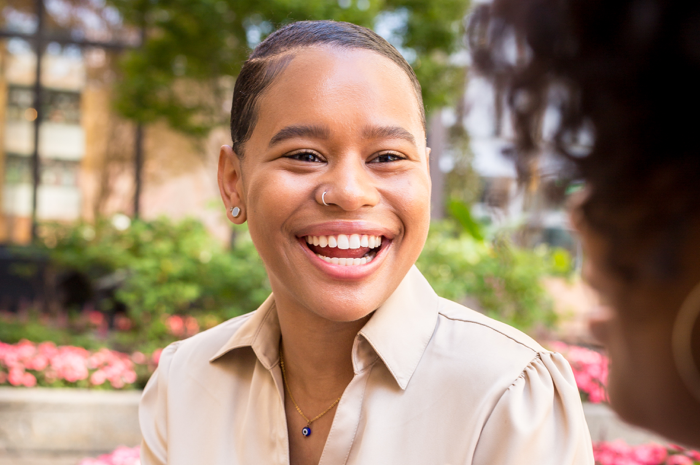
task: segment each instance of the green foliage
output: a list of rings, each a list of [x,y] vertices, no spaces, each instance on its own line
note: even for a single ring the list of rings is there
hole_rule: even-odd
[[[550,273],[553,275],[565,277],[570,277],[574,268],[574,263],[573,258],[569,252],[565,249],[557,247],[552,249],[549,257],[551,266]]]
[[[89,349],[94,350],[104,346],[104,342],[99,340],[93,336],[82,331],[69,327],[59,328],[47,321],[43,321],[36,315],[28,315],[28,318],[11,318],[7,316],[0,315],[0,341],[11,344],[17,343],[24,339],[32,341],[52,342],[58,345],[75,345]]]
[[[113,283],[118,287],[114,297],[127,306],[134,328],[119,345],[157,345],[170,340],[165,322],[165,316],[171,314],[188,314],[201,317],[208,316],[210,323],[204,322],[205,327],[253,310],[266,298],[270,290],[262,263],[246,231],[240,231],[234,248],[227,250],[196,220],[186,220],[176,223],[164,218],[149,222],[135,221],[122,231],[104,219],[95,225],[83,224],[68,226],[54,224],[44,226],[43,236],[53,263],[62,268],[80,271],[90,277],[95,284]]]
[[[6,320],[0,329],[0,340],[13,343],[22,338],[95,348],[105,346],[124,351],[140,350],[149,353],[179,337],[168,326],[169,315],[187,315],[195,317],[200,328],[210,327],[226,319],[254,310],[271,292],[263,265],[245,228],[238,228],[235,245],[228,250],[209,234],[201,223],[194,220],[175,222],[162,218],[154,221],[135,221],[130,224],[100,220],[94,225],[83,223],[72,226],[53,224],[42,226],[42,237],[55,267],[83,272],[96,285],[114,285],[117,289],[114,298],[127,306],[133,325],[128,328],[99,335],[86,326],[84,314],[69,315],[67,323],[50,328],[35,322],[35,318],[25,318],[24,322]],[[440,296],[478,308],[489,315],[526,331],[535,329],[539,325],[549,326],[556,320],[550,303],[539,279],[546,274],[567,274],[570,270],[570,258],[565,251],[539,247],[532,251],[519,248],[502,239],[486,241],[477,222],[469,222],[462,209],[455,206],[455,216],[462,215],[463,224],[453,221],[433,223],[425,248],[417,264]],[[475,229],[466,233],[464,223]]]
[[[528,250],[516,247],[506,239],[498,238],[492,242],[482,241],[465,232],[453,222],[433,223],[425,248],[417,263],[419,267],[438,294],[446,298],[472,306],[488,315],[525,331],[535,330],[538,325],[551,326],[557,321],[552,305],[540,281],[542,276],[562,271],[562,257],[565,251],[551,251],[544,247]]]
[[[483,226],[473,218],[470,207],[464,202],[459,200],[453,199],[448,202],[447,209],[451,216],[461,225],[462,229],[477,241],[483,241],[484,239]]]
[[[131,25],[144,26],[147,39],[143,47],[126,53],[121,63],[124,76],[117,82],[115,103],[118,111],[128,118],[145,123],[164,118],[174,129],[195,136],[205,135],[212,127],[227,123],[227,113],[222,108],[230,97],[233,82],[252,47],[276,28],[294,21],[330,19],[374,27],[381,23],[388,29],[389,40],[403,51],[411,62],[423,87],[423,97],[428,110],[445,106],[457,96],[463,86],[464,68],[451,63],[448,57],[461,47],[462,23],[469,2],[464,0],[134,0],[109,0]]]

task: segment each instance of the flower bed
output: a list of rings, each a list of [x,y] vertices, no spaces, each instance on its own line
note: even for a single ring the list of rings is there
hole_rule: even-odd
[[[562,354],[571,365],[577,385],[584,400],[593,403],[607,402],[606,386],[608,373],[608,360],[606,356],[593,350],[578,346],[573,346],[560,342],[555,341],[548,344],[551,349]]]
[[[646,444],[634,446],[628,445],[621,441],[613,442],[598,442],[593,445],[596,465],[696,465],[700,463],[700,452],[684,449],[678,446],[664,446],[656,444]],[[139,446],[133,448],[121,447],[110,454],[106,454],[96,458],[87,458],[82,460],[79,465],[140,465],[139,452]]]
[[[696,465],[700,463],[700,452],[686,449],[674,445],[664,446],[656,444],[646,444],[635,446],[626,445],[623,441],[615,441],[613,442],[602,442],[594,443],[594,453],[596,465]]]
[[[71,346],[57,346],[51,342],[35,343],[24,340],[16,344],[8,344],[0,342],[0,385],[31,387],[35,386],[127,389],[143,386],[157,366],[162,349],[158,349],[149,356],[140,352],[135,352],[130,355],[105,348],[95,351],[89,351],[83,348]],[[550,342],[549,347],[563,355],[570,362],[578,386],[584,400],[594,403],[607,401],[605,385],[607,379],[608,361],[604,355],[592,350],[559,342]],[[185,319],[171,319],[167,322],[176,330],[181,329],[185,331],[196,332],[193,324]]]
[[[37,386],[99,388],[116,389],[133,388],[139,376],[137,370],[149,376],[156,367],[160,350],[149,357],[139,352],[130,355],[111,350],[105,348],[92,352],[80,347],[68,346],[57,346],[51,342],[45,342],[38,344],[25,340],[15,344],[7,344],[0,342],[0,385],[7,384],[13,386],[32,387]]]
[[[105,454],[96,458],[84,458],[78,465],[140,465],[140,448],[137,446],[132,448],[126,447],[120,447],[111,453],[109,454]]]

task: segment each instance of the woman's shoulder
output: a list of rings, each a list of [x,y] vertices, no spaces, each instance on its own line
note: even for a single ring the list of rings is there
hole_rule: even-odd
[[[424,358],[430,362],[425,364],[432,380],[438,385],[462,385],[473,399],[480,399],[484,406],[494,407],[501,397],[518,386],[525,386],[544,392],[538,399],[546,401],[556,391],[573,389],[572,399],[578,397],[570,367],[562,356],[544,348],[532,338],[519,330],[452,301],[441,298],[438,309],[438,323]]]
[[[519,330],[454,302],[440,298],[438,324],[431,343],[434,352],[453,354],[448,358],[451,368],[446,372],[459,373],[469,380],[480,379],[483,383],[484,389],[488,386],[500,386],[506,388],[533,366],[539,366],[545,361],[557,355],[544,348],[532,338]],[[548,369],[568,371],[568,367],[546,363],[546,370],[539,372],[544,376],[554,375],[554,373],[547,374]]]
[[[532,355],[542,352],[549,352],[532,338],[521,331],[515,328],[455,302],[440,297],[439,314],[445,321],[449,321],[451,329],[455,331],[467,331],[486,339],[482,342],[507,344]]]

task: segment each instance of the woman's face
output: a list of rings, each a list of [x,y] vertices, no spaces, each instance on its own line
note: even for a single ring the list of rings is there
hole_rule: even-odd
[[[258,119],[241,161],[228,147],[222,147],[218,181],[227,207],[240,206],[244,212],[237,222],[248,221],[251,236],[265,264],[278,305],[285,304],[300,306],[325,319],[342,322],[359,320],[380,306],[396,288],[417,258],[424,244],[429,225],[430,180],[428,168],[428,151],[417,99],[409,79],[401,69],[389,59],[370,51],[315,47],[299,50],[286,68],[259,99]]]
[[[645,278],[629,283],[622,280],[605,265],[609,245],[603,236],[587,227],[578,218],[577,225],[586,255],[583,273],[587,282],[597,290],[605,306],[601,315],[590,322],[594,334],[606,347],[610,360],[608,391],[612,407],[627,421],[658,432],[679,442],[700,447],[700,405],[683,383],[676,369],[672,349],[672,333],[677,311],[690,291],[700,280],[699,247],[690,243],[682,249],[683,273],[676,279],[662,280]],[[696,360],[700,360],[700,344],[694,346]],[[700,342],[700,324],[695,331],[695,341]]]

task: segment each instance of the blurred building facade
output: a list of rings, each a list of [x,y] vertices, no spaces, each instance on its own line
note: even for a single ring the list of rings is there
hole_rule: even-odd
[[[44,62],[46,72],[43,79],[45,104],[39,147],[41,162],[41,181],[38,197],[38,216],[43,219],[60,220],[70,220],[81,217],[81,194],[79,181],[81,166],[86,161],[86,131],[81,123],[84,111],[85,67],[79,50],[69,48],[68,53],[47,53]],[[3,74],[0,78],[0,98],[3,104],[0,110],[3,114],[2,136],[3,146],[2,231],[3,238],[10,241],[27,241],[30,228],[32,197],[32,173],[31,158],[34,147],[34,120],[38,117],[34,104],[34,80],[36,57],[28,43],[20,40],[5,41],[0,57]]]
[[[36,208],[37,220],[71,222],[122,213],[133,216],[136,187],[135,152],[135,125],[122,119],[113,111],[112,90],[118,78],[117,62],[123,50],[138,45],[137,34],[123,27],[115,12],[95,2],[95,11],[73,10],[68,2],[54,2],[47,2],[41,72],[42,102],[38,149],[40,163]],[[35,121],[38,115],[34,93],[37,53],[31,37],[37,33],[36,2],[21,0],[14,5],[11,1],[2,11],[2,38],[0,44],[0,243],[24,244],[31,240],[33,181],[32,161]],[[215,174],[218,146],[228,140],[225,131],[214,131],[207,141],[196,143],[168,129],[163,125],[155,124],[144,129],[142,148],[144,162],[141,176],[140,215],[145,218],[167,215],[176,218],[191,216],[200,218],[222,239],[229,235],[221,207],[217,209],[218,191]],[[51,41],[52,36],[77,38],[74,44],[64,40]],[[80,46],[82,38],[89,38],[91,46]],[[113,46],[99,47],[100,40]]]

